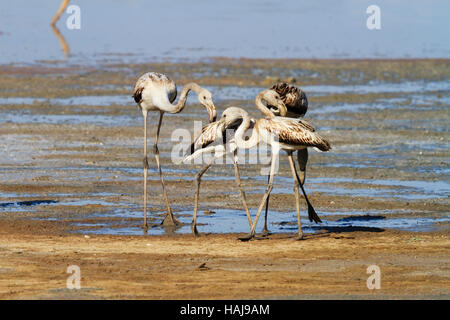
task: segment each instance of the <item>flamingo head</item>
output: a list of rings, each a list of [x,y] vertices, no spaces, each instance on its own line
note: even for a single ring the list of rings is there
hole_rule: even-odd
[[[270,110],[275,116],[279,116],[284,117],[287,113],[287,109],[281,97],[275,90],[270,89],[262,92],[262,96],[265,101],[267,106],[270,106]]]
[[[209,116],[209,121],[212,122],[216,121],[216,117],[217,115],[215,106],[212,99],[212,95],[211,92],[206,89],[202,88],[201,89],[197,94],[199,102],[207,109]]]

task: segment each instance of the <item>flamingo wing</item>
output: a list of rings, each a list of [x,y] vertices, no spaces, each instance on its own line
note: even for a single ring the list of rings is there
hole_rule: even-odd
[[[142,92],[144,89],[144,84],[142,81],[138,81],[141,79],[139,79],[136,84],[134,88],[133,94],[132,96],[137,104],[140,104],[142,101]]]
[[[190,154],[193,154],[196,150],[201,149],[206,147],[220,138],[222,138],[223,133],[225,130],[225,123],[217,121],[208,124],[202,128],[202,132],[194,141],[191,145],[190,150]]]
[[[331,149],[330,143],[318,134],[315,131],[312,125],[305,121],[296,119],[275,117],[276,118],[264,119],[258,123],[259,127],[264,129],[277,137],[280,143],[297,146],[315,147],[322,151],[327,151]]]
[[[220,140],[221,138],[221,143],[224,145],[233,137],[235,132],[242,122],[243,120],[240,118],[228,125],[221,121],[212,122],[203,127],[201,133],[195,140],[191,145],[190,151],[192,155],[196,150],[205,148],[212,143]]]

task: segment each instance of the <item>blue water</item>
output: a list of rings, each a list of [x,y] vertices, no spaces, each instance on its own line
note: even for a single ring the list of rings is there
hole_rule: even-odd
[[[65,26],[70,14],[64,13],[57,24],[59,32],[69,48],[69,57],[64,54],[59,40],[49,25],[60,4],[61,0],[45,0],[37,1],[16,0],[0,2],[0,64],[13,63],[33,63],[43,60],[60,60],[71,63],[84,64],[97,64],[106,60],[110,62],[141,62],[170,60],[192,60],[216,56],[262,58],[393,58],[450,57],[450,44],[448,40],[450,2],[445,0],[424,1],[420,0],[377,1],[365,0],[320,1],[296,0],[269,0],[189,1],[185,0],[155,1],[135,0],[131,1],[89,0],[73,0],[70,4],[79,5],[81,12],[81,30],[70,30]],[[367,7],[373,4],[379,5],[381,12],[381,30],[370,30],[366,27]]]
[[[56,193],[47,193],[45,199],[40,195],[35,195],[35,201],[32,194],[3,193],[0,203],[0,214],[34,213],[37,220],[40,214],[46,212],[49,206],[100,206],[99,211],[94,210],[88,217],[98,221],[90,224],[67,221],[80,228],[77,232],[84,233],[130,235],[162,235],[169,231],[158,224],[162,219],[161,205],[150,207],[150,217],[156,218],[156,225],[144,233],[140,226],[143,215],[141,203],[130,203],[128,196],[124,198],[115,193],[95,192],[75,195]],[[376,232],[385,229],[396,229],[414,231],[429,231],[437,228],[436,223],[449,226],[450,216],[441,214],[437,217],[430,217],[426,211],[421,216],[417,216],[416,204],[412,205],[410,210],[372,210],[363,212],[351,210],[333,210],[331,203],[328,209],[316,208],[317,213],[322,217],[323,223],[315,224],[308,221],[305,205],[302,198],[301,203],[302,224],[304,232],[309,233],[328,231],[363,230]],[[450,184],[446,181],[425,181],[335,178],[309,178],[305,187],[308,193],[317,192],[333,195],[345,195],[352,196],[408,199],[413,200],[435,198],[447,199],[450,194]],[[220,208],[220,204],[206,203],[201,198],[198,219],[198,230],[204,233],[243,233],[249,230],[247,218],[243,210]],[[284,211],[270,210],[269,219],[269,229],[276,233],[296,232],[296,215],[294,198],[292,198],[291,208]],[[190,233],[190,224],[192,217],[192,208],[190,204],[186,207],[173,206],[174,211],[178,218],[185,225],[176,229],[175,233]],[[275,198],[278,193],[292,193],[291,178],[277,175],[272,193]],[[264,187],[256,187],[247,186],[247,193],[255,193],[262,194]],[[349,183],[360,184],[361,188],[347,189],[338,183]],[[229,196],[240,197],[237,187],[225,193]],[[121,168],[128,172],[138,174],[142,169],[132,168]],[[263,215],[258,223],[258,231],[263,227]],[[213,210],[212,214],[203,213],[203,207]],[[226,178],[221,176],[214,175],[210,178],[205,180]],[[252,218],[256,217],[256,209],[251,207]],[[266,177],[253,177],[253,179],[265,181]],[[377,186],[385,186],[393,188],[376,189]],[[54,220],[58,218],[46,217],[45,220]],[[401,214],[401,217],[392,217],[393,214]],[[192,170],[182,171],[192,174]],[[331,219],[334,215],[340,219]],[[188,176],[182,179],[189,180]]]
[[[304,186],[307,191],[319,192],[331,195],[343,195],[365,197],[396,198],[408,200],[427,199],[448,199],[450,196],[450,185],[449,181],[397,180],[365,179],[339,178],[308,178],[308,184]],[[274,187],[271,194],[282,194],[291,193],[293,189],[292,177],[276,176]],[[247,193],[264,193],[265,186],[253,188]],[[339,183],[349,183],[353,184],[353,188],[346,188]],[[267,177],[252,177],[257,180],[265,181]],[[383,188],[378,187],[383,186]]]
[[[414,104],[432,104],[438,102],[445,103],[449,103],[450,101],[447,93],[450,91],[450,82],[446,81],[409,81],[398,83],[374,82],[361,85],[318,85],[300,86],[304,91],[308,93],[308,96],[319,96],[323,95],[351,93],[356,94],[379,93],[390,93],[395,92],[409,94],[402,98],[393,98],[381,100],[389,105],[404,102],[406,98],[412,98]],[[76,96],[65,98],[20,97],[12,97],[6,98],[0,97],[0,104],[20,104],[31,105],[35,103],[46,103],[50,105],[92,105],[99,106],[122,105],[135,105],[128,93],[127,95],[102,95]],[[263,87],[229,86],[204,86],[213,93],[214,101],[245,100],[253,100],[257,94],[266,89]],[[198,104],[197,99],[190,97],[187,102],[189,104]],[[416,95],[418,91],[422,95]],[[101,87],[101,89],[106,89],[106,87]],[[310,111],[315,111],[316,107]],[[130,93],[132,89],[130,86]]]
[[[360,212],[329,212],[317,211],[324,222],[317,224],[309,222],[306,212],[301,211],[302,230],[307,233],[312,233],[328,231],[342,231],[361,230],[378,232],[387,229],[392,229],[414,231],[429,231],[437,228],[436,223],[449,224],[450,216],[439,218],[418,217],[406,218],[395,218],[389,217],[390,212],[388,210],[381,212],[374,211],[369,214]],[[197,228],[200,233],[246,233],[250,231],[247,217],[244,210],[218,209],[212,214],[206,215],[200,209],[197,220]],[[83,228],[88,226],[82,223],[74,223],[74,225],[82,228],[78,233],[91,234],[144,235],[161,235],[171,232],[182,234],[191,233],[190,224],[192,220],[192,211],[177,211],[178,218],[184,225],[174,230],[169,230],[159,225],[162,218],[158,217],[155,225],[144,232],[139,223],[127,227],[119,226],[109,223],[104,224],[100,223],[95,224],[95,229]],[[291,211],[283,212],[271,210],[268,217],[268,227],[271,232],[276,233],[297,232],[297,220],[295,209]],[[142,218],[142,211],[123,210],[119,216],[123,217]],[[332,221],[326,220],[328,216],[336,215],[343,214],[347,217]],[[261,230],[264,223],[264,212],[257,223],[257,231]],[[254,219],[256,212],[251,209],[252,219]],[[102,217],[101,213],[96,217]]]

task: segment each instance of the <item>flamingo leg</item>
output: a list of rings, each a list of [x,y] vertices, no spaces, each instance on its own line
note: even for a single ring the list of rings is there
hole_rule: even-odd
[[[147,187],[148,167],[149,169],[147,158],[147,117],[148,113],[145,111],[144,113],[143,111],[144,119],[144,161],[143,159],[144,167],[144,223],[143,228],[146,229],[148,228],[147,217]]]
[[[296,178],[298,177],[296,172],[295,165],[295,164],[292,157],[292,151],[288,151],[288,158],[292,174],[294,181],[294,193],[296,204],[297,219],[298,227],[298,233],[297,240],[301,240],[303,239],[303,235],[301,226],[300,209],[300,204],[299,193],[298,193],[300,181],[300,180]]]
[[[57,12],[53,18],[51,22],[51,25],[55,25],[56,23],[59,19],[61,15],[65,10],[70,0],[63,0],[60,6],[60,7]]]
[[[249,209],[247,203],[246,199],[246,195],[241,182],[239,170],[237,152],[237,148],[234,152],[234,163],[235,171],[236,183],[240,191],[243,203],[244,209],[246,213],[250,227],[252,227],[252,221]]]
[[[272,155],[270,172],[269,177],[269,181],[267,185],[265,193],[258,209],[258,211],[254,221],[253,222],[250,233],[247,235],[239,238],[240,240],[245,241],[252,239],[254,237],[255,233],[256,226],[265,203],[272,189],[273,185],[273,181],[275,172],[276,164],[277,157],[279,153],[279,149],[275,149],[273,145],[272,148]]]
[[[308,159],[308,150],[309,149],[305,148],[297,151],[297,158],[300,172],[299,177],[302,186],[304,184],[306,176],[306,166]]]
[[[216,154],[210,161],[207,165],[206,165],[197,173],[195,177],[196,191],[195,197],[194,208],[193,220],[191,225],[191,229],[194,235],[199,235],[196,226],[196,221],[197,217],[200,187],[201,179],[203,175],[211,166],[215,161],[215,160],[223,155],[224,150],[221,149],[220,146],[216,146],[209,150],[214,149]],[[236,183],[240,190],[244,208],[246,212],[250,227],[252,226],[252,222],[249,209],[246,200],[246,195],[241,183],[238,164],[237,152],[235,149],[234,154],[234,163],[235,169]]]
[[[267,227],[267,222],[268,210],[270,194],[269,195],[267,198],[265,205],[265,209],[264,224],[263,231],[262,229],[263,236],[267,236],[270,235],[270,232]],[[268,182],[269,182],[270,176],[269,174],[268,178]]]
[[[308,217],[311,222],[313,221],[317,223],[322,222],[320,218],[315,211],[307,196],[303,186],[305,175],[303,175],[303,181],[299,176],[295,170],[295,172],[296,178],[298,182],[303,194],[308,207]],[[306,162],[307,160],[307,152],[306,154]],[[300,169],[302,173],[302,168],[300,168]],[[303,173],[306,169],[304,168]],[[295,165],[294,163],[294,167],[295,169]]]
[[[196,189],[194,207],[193,219],[191,225],[191,229],[194,235],[197,236],[198,234],[196,224],[198,208],[199,196],[200,188],[201,178],[205,172],[209,169],[214,162],[216,158],[217,157],[213,157],[208,164],[207,164],[196,174],[195,179]]]
[[[304,183],[305,179],[306,165],[308,158],[308,153],[307,148],[299,150],[298,149],[297,156],[300,169],[300,179],[302,186]],[[270,193],[266,201],[265,207],[264,226],[262,232],[264,237],[270,235],[270,231],[269,231],[267,226],[268,210],[269,205]],[[269,181],[269,177],[268,175],[268,179]]]
[[[308,152],[306,147],[305,149],[301,149],[297,151],[297,158],[299,165],[299,179],[301,183],[301,185],[303,185],[306,177],[306,166],[308,159]],[[268,229],[267,225],[268,209],[269,205],[270,193],[266,201],[265,207],[264,226],[262,232],[264,237],[265,236],[270,235],[270,231]],[[269,181],[269,177],[268,175],[268,179]],[[297,189],[298,191],[298,187],[297,185]]]
[[[159,158],[159,150],[157,145],[158,143],[160,130],[164,113],[165,112],[160,112],[160,114],[156,135],[154,145],[154,154],[158,169],[163,192],[164,199],[166,203],[167,211],[166,215],[162,223],[163,225],[170,226],[175,226],[180,224],[180,223],[174,216],[170,207],[166,190],[165,188],[164,179],[161,168]]]

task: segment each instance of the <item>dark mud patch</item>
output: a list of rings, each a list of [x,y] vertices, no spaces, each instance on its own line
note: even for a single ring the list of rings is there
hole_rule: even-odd
[[[4,203],[0,203],[0,208],[6,208],[15,206],[16,207],[21,207],[26,206],[24,207],[30,206],[34,206],[46,204],[51,204],[58,203],[58,201],[52,200],[26,200],[28,201],[9,202]]]

